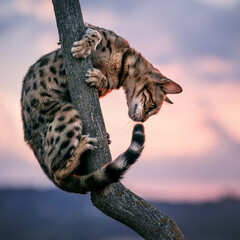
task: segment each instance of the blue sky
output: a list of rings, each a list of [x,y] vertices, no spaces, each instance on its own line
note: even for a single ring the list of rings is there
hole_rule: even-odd
[[[240,105],[240,25],[240,0],[152,0],[148,1],[138,0],[124,0],[120,1],[104,0],[81,0],[84,21],[112,30],[129,41],[131,45],[164,74],[180,84],[184,90],[182,94],[171,97],[175,105],[165,105],[158,115],[149,119],[145,125],[147,137],[146,147],[140,160],[129,170],[124,179],[124,184],[136,193],[148,198],[172,200],[197,201],[219,198],[226,194],[235,194],[240,196]],[[51,1],[35,0],[1,0],[0,5],[0,50],[1,54],[0,67],[0,93],[1,97],[0,110],[0,186],[15,186],[54,187],[42,172],[33,155],[23,141],[19,102],[22,80],[29,66],[44,54],[57,48],[58,35]],[[114,158],[128,146],[133,125],[127,115],[126,100],[121,89],[100,100],[107,128],[112,140],[111,149]]]

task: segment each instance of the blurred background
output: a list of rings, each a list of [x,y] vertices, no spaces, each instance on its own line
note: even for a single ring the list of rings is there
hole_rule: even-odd
[[[146,135],[146,146],[140,159],[128,172],[124,177],[123,184],[137,194],[154,203],[175,219],[189,239],[240,239],[239,224],[236,220],[240,213],[239,201],[240,197],[240,55],[240,0],[123,0],[119,1],[105,0],[81,0],[84,21],[112,30],[124,38],[151,63],[165,75],[180,84],[184,90],[181,94],[169,96],[174,105],[165,104],[158,115],[152,117],[145,123]],[[24,144],[20,110],[20,96],[22,80],[28,69],[39,57],[57,48],[58,35],[52,3],[46,0],[0,0],[0,7],[0,140],[0,203],[0,217],[0,231],[6,239],[15,239],[10,230],[18,226],[18,236],[23,239],[38,239],[36,231],[42,232],[40,227],[36,227],[35,235],[20,235],[32,223],[32,218],[36,219],[36,226],[40,226],[45,221],[55,222],[58,213],[60,218],[68,202],[73,207],[76,202],[76,210],[69,209],[64,212],[69,218],[74,219],[71,211],[76,212],[79,207],[77,203],[83,201],[89,207],[86,216],[79,213],[79,222],[88,219],[103,219],[110,224],[117,224],[104,216],[91,206],[89,195],[82,196],[63,193],[56,189],[43,173],[29,148]],[[131,138],[131,134],[134,123],[128,118],[126,101],[123,91],[118,89],[100,100],[107,130],[112,140],[110,147],[113,159],[127,148]],[[87,235],[79,239],[140,239],[125,227],[126,236],[116,235],[114,238],[100,235],[107,231],[104,227],[99,230],[97,238]],[[198,234],[207,218],[209,222],[205,226],[220,236],[208,234],[204,235]],[[45,222],[48,235],[40,239],[56,239],[56,231],[50,234],[49,225]],[[29,215],[24,226],[20,227],[18,219]],[[56,206],[54,199],[59,199],[58,211],[52,209]],[[41,205],[44,210],[40,211],[41,207],[30,204],[34,202]],[[40,219],[39,214],[47,214]],[[223,234],[221,226],[226,226]],[[116,225],[118,230],[124,227]],[[52,198],[52,205],[47,201]],[[73,228],[68,231],[74,234]]]

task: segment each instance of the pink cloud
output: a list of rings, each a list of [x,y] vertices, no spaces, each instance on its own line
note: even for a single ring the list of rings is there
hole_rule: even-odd
[[[155,181],[147,181],[145,178],[144,181],[132,181],[128,179],[127,181],[123,181],[124,184],[134,192],[139,195],[145,198],[149,198],[152,200],[177,201],[190,202],[195,202],[214,201],[218,199],[229,195],[230,196],[240,197],[240,190],[235,182],[229,183],[221,183],[223,184],[215,183],[210,183],[190,182],[186,182],[182,181],[170,183],[158,183]]]
[[[239,0],[210,0],[212,1],[206,0],[196,0],[203,3],[217,8],[221,8],[232,9],[238,6],[240,2]]]
[[[228,133],[231,138],[240,143],[240,89],[240,85],[236,83],[234,84],[229,82],[225,82],[217,85],[213,84],[204,89],[204,93],[207,99],[210,99],[207,106],[209,115]]]
[[[40,55],[39,54],[39,58],[42,53],[44,53],[45,54],[53,51],[58,48],[60,48],[61,47],[57,44],[59,40],[58,36],[55,35],[55,33],[51,34],[47,33],[44,33],[40,35],[35,43],[36,48],[36,50]]]
[[[41,21],[50,22],[54,22],[55,20],[55,18],[53,8],[52,1],[44,1],[26,0],[17,0],[13,3],[15,3],[15,10],[20,13],[24,15],[34,16],[37,19]]]
[[[183,96],[186,92],[186,98],[194,104],[196,104],[195,108],[202,112],[202,120],[211,119],[215,121],[228,133],[230,137],[239,142],[240,140],[240,99],[239,92],[240,94],[240,84],[231,77],[232,73],[238,69],[234,62],[222,59],[212,56],[206,56],[202,58],[196,59],[191,63],[191,67],[189,69],[189,64],[182,64],[174,63],[163,67],[165,70],[173,75],[173,79],[178,79],[183,80],[184,88]],[[220,76],[226,81],[215,82],[217,81],[211,81],[207,79],[201,79],[203,74],[212,74],[216,76]]]
[[[215,56],[208,55],[210,56],[205,56],[194,60],[192,65],[194,68],[195,75],[196,74],[203,74],[201,73],[207,74],[211,74],[224,75],[224,76],[228,75],[232,72],[233,72],[236,67],[230,60],[222,59]]]
[[[192,62],[191,67],[187,64],[181,63],[183,64],[174,63],[162,66],[163,72],[168,72],[173,79],[182,82],[184,90],[182,94],[184,96],[179,96],[181,108],[186,106],[186,110],[188,110],[196,116],[195,120],[198,119],[206,126],[206,121],[213,119],[223,127],[223,128],[234,140],[239,141],[240,137],[240,129],[239,125],[240,119],[240,99],[239,95],[240,91],[240,84],[229,77],[236,68],[235,64],[212,56],[208,57],[206,57]],[[225,82],[206,81],[209,79],[202,79],[199,73],[211,73],[217,75],[225,75]],[[187,107],[190,103],[191,107]],[[184,114],[186,111],[182,111]],[[196,136],[200,136],[197,133]]]
[[[108,11],[102,10],[104,9],[94,9],[94,10],[90,8],[83,12],[84,21],[91,24],[101,27],[107,28],[110,29],[114,29],[114,27],[118,25],[118,18],[112,13]]]
[[[0,108],[1,112],[0,119],[1,134],[0,141],[0,151],[1,155],[11,155],[18,156],[27,161],[33,163],[35,162],[35,158],[30,150],[26,145],[23,139],[23,133],[21,121],[20,106],[19,100],[9,92],[5,90],[4,92],[1,88],[0,93],[1,97]]]

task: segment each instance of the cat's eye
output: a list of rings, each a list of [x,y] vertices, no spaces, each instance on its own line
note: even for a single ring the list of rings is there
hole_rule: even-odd
[[[150,112],[156,108],[156,104],[154,103],[153,105],[152,103],[148,110],[148,112]]]

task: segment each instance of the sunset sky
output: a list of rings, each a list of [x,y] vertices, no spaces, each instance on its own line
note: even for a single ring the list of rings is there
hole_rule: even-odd
[[[81,0],[83,16],[86,22],[112,30],[124,38],[151,63],[167,76],[182,86],[183,90],[182,94],[169,96],[174,105],[164,104],[159,114],[151,118],[145,123],[146,135],[146,143],[144,151],[140,159],[126,174],[123,183],[137,194],[149,199],[176,201],[198,201],[218,199],[226,195],[236,195],[240,197],[240,0],[123,0],[119,1],[107,0]],[[22,80],[28,69],[39,57],[57,48],[58,34],[51,0],[0,0],[0,99],[0,187],[32,187],[43,188],[54,187],[43,173],[31,151],[24,142],[19,104]],[[131,134],[134,123],[128,117],[125,97],[122,90],[117,90],[100,100],[107,130],[110,134],[112,142],[110,146],[113,158],[125,150],[130,142]]]

